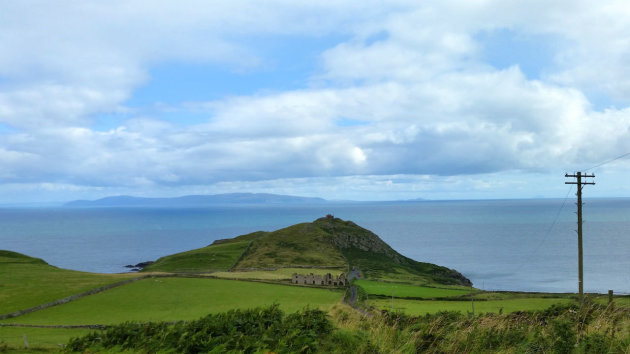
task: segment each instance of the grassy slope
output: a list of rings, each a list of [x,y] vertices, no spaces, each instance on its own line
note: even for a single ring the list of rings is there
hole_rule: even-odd
[[[245,271],[221,272],[215,272],[211,274],[216,277],[230,279],[244,279],[259,280],[282,281],[291,280],[293,273],[306,274],[312,273],[316,275],[323,275],[330,273],[335,276],[348,270],[345,268],[337,268],[333,269],[329,268],[280,268],[273,270]]]
[[[15,252],[0,250],[0,315],[31,307],[56,300],[136,276],[135,274],[95,274],[61,269],[49,265],[43,260],[26,256]]]
[[[325,266],[346,267],[346,262],[338,248],[333,244],[330,235],[311,223],[302,223],[269,233],[254,241],[234,269],[300,266]]]
[[[236,263],[252,241],[267,233],[263,232],[255,232],[250,234],[244,235],[202,248],[163,257],[159,259],[151,265],[143,269],[143,271],[180,272],[200,272],[227,271]]]
[[[401,255],[386,244],[376,235],[370,231],[359,226],[350,221],[346,221],[336,218],[332,221],[326,218],[320,218],[313,223],[320,228],[333,235],[349,235],[362,246],[351,245],[340,249],[350,265],[360,269],[368,279],[379,279],[389,281],[405,282],[428,285],[471,285],[468,280],[455,270],[429,263],[419,262]],[[365,246],[371,244],[381,249],[378,251],[367,251]]]
[[[71,325],[82,324],[112,324],[128,321],[171,321],[196,319],[206,314],[226,311],[236,308],[250,308],[278,303],[284,311],[293,312],[308,306],[326,309],[341,300],[343,291],[230,280],[190,278],[153,278],[143,280],[88,297],[66,304],[3,321],[7,323],[42,324],[46,325],[59,324]]]

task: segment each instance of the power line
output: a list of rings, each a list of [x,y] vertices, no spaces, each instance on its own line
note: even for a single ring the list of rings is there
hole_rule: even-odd
[[[610,160],[608,160],[599,164],[584,170],[584,171],[588,171],[602,166],[615,161],[623,158],[627,156],[630,156],[630,152],[628,152]]]
[[[534,250],[528,255],[528,259],[537,254],[540,249],[548,239],[558,221],[562,211],[564,208],[571,192],[573,191],[573,186],[571,185],[564,198],[562,204],[559,208],[551,225],[548,229],[543,238],[538,244]],[[529,264],[529,262],[522,262],[518,268],[513,273],[517,273],[527,264]]]

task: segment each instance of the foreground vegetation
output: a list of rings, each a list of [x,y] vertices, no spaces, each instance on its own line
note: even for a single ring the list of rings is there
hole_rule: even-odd
[[[194,321],[171,324],[163,323],[125,323],[112,327],[105,331],[97,332],[78,338],[73,339],[65,346],[64,351],[69,352],[99,351],[105,349],[128,350],[151,353],[158,352],[197,353],[203,352],[222,353],[227,351],[242,352],[311,352],[320,351],[331,352],[333,347],[325,345],[331,342],[329,338],[334,328],[326,313],[320,310],[308,309],[287,315],[275,304],[269,307],[244,310],[232,310],[225,313],[210,315]]]
[[[329,313],[313,308],[286,315],[276,306],[247,310],[233,310],[226,313],[210,315],[195,321],[172,323],[126,323],[70,340],[64,348],[64,352],[76,352],[108,350],[129,350],[149,353],[157,351],[187,353],[232,351],[253,353],[262,352],[291,353],[295,352],[340,353],[409,353],[422,352],[443,353],[490,352],[623,353],[630,349],[630,310],[611,308],[591,303],[581,307],[574,304],[556,305],[542,311],[521,311],[506,315],[489,314],[477,316],[466,315],[459,312],[442,312],[420,316],[409,316],[401,313],[383,312],[367,317],[344,305],[335,306]]]
[[[375,346],[376,352],[389,353],[414,353],[418,352],[441,353],[482,353],[486,352],[521,353],[627,353],[630,349],[630,308],[613,308],[591,303],[580,308],[575,302],[562,305],[554,305],[544,310],[520,311],[501,315],[490,313],[475,316],[457,311],[441,311],[436,313],[412,316],[399,312],[382,311],[369,318],[343,307],[336,307],[331,312],[337,327],[341,330],[352,332],[364,333],[370,340],[371,347],[362,352],[370,352]]]

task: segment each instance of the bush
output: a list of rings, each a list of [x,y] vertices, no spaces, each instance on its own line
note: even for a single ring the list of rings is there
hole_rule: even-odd
[[[577,336],[575,331],[573,328],[573,323],[568,320],[561,319],[557,319],[552,321],[552,328],[553,342],[552,346],[554,353],[571,353],[574,349],[577,340]]]
[[[70,340],[64,349],[68,353],[103,348],[107,349],[118,348],[129,350],[149,352],[164,351],[174,351],[180,353],[219,352],[232,351],[250,353],[261,351],[288,352],[299,352],[306,353],[315,352],[318,346],[335,329],[324,311],[313,309],[309,309],[286,316],[277,304],[266,308],[259,308],[247,310],[234,310],[224,313],[210,315],[195,321],[171,324],[163,323],[125,323],[111,327],[103,332],[94,332],[82,337]]]

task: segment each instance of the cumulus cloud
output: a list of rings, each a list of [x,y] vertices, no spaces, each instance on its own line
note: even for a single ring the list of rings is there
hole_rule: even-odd
[[[349,179],[367,193],[391,189],[391,176],[412,176],[398,192],[413,190],[417,184],[432,178],[444,190],[458,184],[454,178],[475,179],[478,186],[498,186],[498,177],[485,184],[481,176],[547,173],[558,168],[581,169],[630,150],[630,42],[630,8],[625,1],[577,1],[510,3],[492,0],[472,2],[396,2],[389,4],[325,1],[307,5],[282,0],[262,5],[246,1],[177,3],[172,1],[144,2],[54,2],[29,1],[2,3],[0,15],[0,123],[12,129],[0,132],[0,180],[7,185],[64,186],[58,190],[92,193],[98,189],[142,191],[191,190],[207,184],[212,190],[237,185],[282,192],[276,181],[290,181],[294,191],[321,190],[318,186],[346,185]],[[339,39],[313,57],[317,69],[299,89],[236,96],[226,91],[227,99],[176,103],[168,107],[169,119],[158,108],[149,114],[126,104],[137,89],[150,83],[152,66],[174,62],[202,64],[245,73],[266,69],[266,53],[253,43],[286,38],[315,38],[332,35]],[[553,52],[540,77],[533,79],[521,71],[518,61],[508,67],[497,67],[484,59],[480,33],[505,30],[554,42]],[[112,113],[127,117],[112,129],[95,129],[93,117]],[[206,119],[191,125],[172,117],[178,112],[199,114]]]

